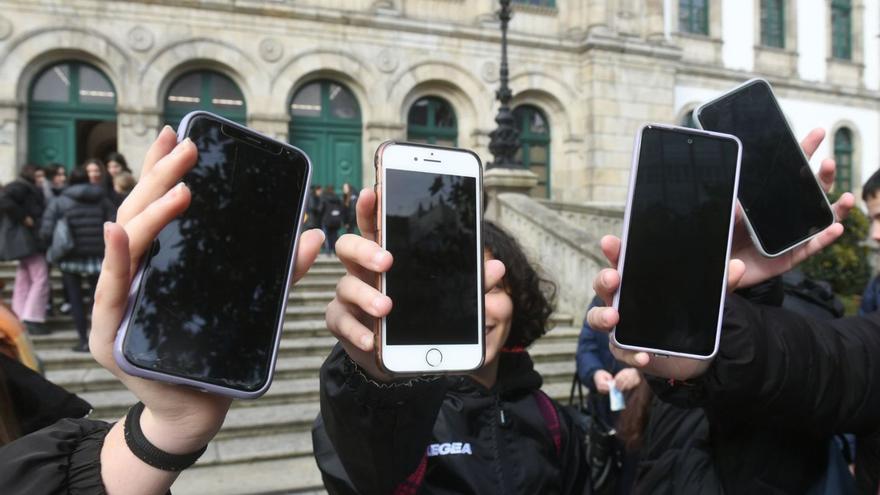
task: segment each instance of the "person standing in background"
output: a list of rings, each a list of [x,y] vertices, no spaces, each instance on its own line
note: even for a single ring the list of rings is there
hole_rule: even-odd
[[[19,258],[19,264],[16,273],[12,302],[13,310],[22,321],[30,334],[41,335],[49,333],[45,325],[45,319],[49,288],[49,273],[43,246],[38,240],[37,235],[45,206],[45,201],[42,191],[38,188],[36,179],[39,168],[30,164],[23,167],[18,178],[6,186],[0,200],[4,212],[14,223],[23,225],[27,230],[30,240],[30,245],[20,252],[28,252],[26,256]]]
[[[356,206],[358,195],[351,186],[350,183],[347,182],[342,185],[342,199],[344,210],[344,215],[343,224],[345,231],[344,233],[354,233],[356,228]]]
[[[111,152],[106,158],[106,169],[110,176],[115,178],[118,174],[124,173],[133,174],[127,163],[125,157],[121,154],[117,152]]]
[[[335,252],[335,243],[339,236],[339,230],[342,226],[345,215],[342,201],[335,193],[333,185],[327,185],[321,197],[323,213],[322,212],[321,221],[326,238],[326,250],[333,255]]]

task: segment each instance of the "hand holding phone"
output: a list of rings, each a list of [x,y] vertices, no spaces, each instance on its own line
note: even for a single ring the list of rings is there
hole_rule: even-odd
[[[345,234],[338,241],[336,247],[337,255],[346,267],[347,273],[337,285],[335,297],[327,307],[326,318],[327,328],[339,341],[348,355],[370,378],[382,382],[390,381],[393,377],[380,368],[377,361],[377,343],[374,331],[378,321],[392,311],[393,301],[379,291],[376,281],[380,275],[387,272],[397,260],[376,242],[377,222],[377,197],[373,188],[365,188],[360,193],[356,207],[358,225],[361,235]],[[499,260],[489,260],[485,262],[483,285],[487,291],[499,284],[504,274],[504,266]]]
[[[105,226],[105,257],[97,287],[90,336],[90,348],[95,360],[116,376],[146,407],[141,420],[142,430],[154,445],[168,452],[181,454],[193,452],[206,444],[219,430],[230,404],[229,398],[128,375],[119,368],[113,356],[113,345],[127,304],[130,284],[134,272],[160,230],[189,206],[191,196],[188,188],[178,184],[186,172],[196,163],[196,148],[188,141],[179,143],[173,130],[166,126],[145,155],[139,183],[119,209],[116,222]],[[132,477],[138,479],[141,488],[152,487],[156,493],[165,493],[177,474],[156,470],[136,459],[128,451],[122,436],[122,420],[113,427],[103,443],[102,460],[103,481],[109,492],[124,492],[131,488],[126,485]],[[318,230],[304,233],[300,242],[294,279],[300,279],[313,263],[323,242],[323,236]]]

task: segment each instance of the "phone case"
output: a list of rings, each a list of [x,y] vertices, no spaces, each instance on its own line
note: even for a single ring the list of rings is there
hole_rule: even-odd
[[[375,181],[374,186],[377,208],[375,239],[378,244],[382,245],[382,233],[384,213],[382,209],[382,195],[384,190],[380,180],[383,175],[383,166],[382,159],[384,150],[389,146],[396,145],[414,146],[444,150],[452,150],[470,153],[476,158],[478,164],[482,167],[482,163],[477,154],[469,150],[458,148],[451,148],[419,143],[411,143],[402,141],[388,140],[379,145],[374,156]],[[374,344],[376,351],[376,362],[379,368],[384,372],[394,376],[418,376],[426,373],[435,374],[457,374],[466,373],[474,370],[441,371],[429,370],[404,373],[388,369],[385,365],[382,353],[383,348],[382,333],[382,319],[375,319],[374,328]],[[481,225],[483,221],[482,200],[482,174],[479,174],[477,179],[477,193],[480,197],[479,202],[481,207],[477,209],[477,222]],[[484,264],[482,258],[478,258],[479,272],[479,282],[482,288],[484,278]],[[376,277],[374,288],[382,292],[382,274],[378,273]],[[479,364],[475,369],[481,367],[485,358],[485,335],[483,336],[481,353],[482,357]],[[485,326],[485,308],[481,313],[484,328]]]
[[[747,213],[743,210],[743,217],[750,237],[757,250],[765,257],[772,258],[780,256],[808,241],[821,233],[822,229],[797,242],[785,249],[775,253],[770,253],[765,250]],[[778,101],[769,82],[765,79],[761,78],[752,78],[719,96],[698,106],[693,112],[694,120],[700,129],[704,130],[703,126],[700,120],[700,114],[704,108],[715,103],[740,90],[754,84],[766,84],[771,94],[778,105]],[[832,214],[832,222],[827,225],[826,228],[832,224],[837,220],[835,212],[827,198],[827,195],[823,193],[824,200]],[[805,161],[809,161],[802,149],[798,144],[797,148],[801,153]],[[794,133],[785,119],[784,120],[790,134],[794,138]],[[821,185],[814,177],[821,191]]]
[[[726,297],[728,269],[737,200],[735,202],[739,183],[739,170],[742,153],[742,145],[736,136],[702,130],[696,130],[677,126],[661,124],[643,124],[637,132],[633,154],[632,170],[630,177],[628,195],[624,217],[618,270],[622,282],[625,269],[626,253],[632,206],[639,161],[642,135],[644,130],[649,127],[683,131],[684,132],[735,140],[739,146],[739,152],[733,190],[734,201],[731,202],[731,208],[723,279],[719,307],[718,324],[716,329],[715,344],[712,353],[707,356],[676,352],[668,350],[621,344],[616,337],[616,328],[611,332],[610,339],[614,346],[624,349],[652,353],[655,357],[644,370],[648,373],[671,378],[684,379],[705,368],[718,352],[723,315],[724,303]],[[620,288],[613,298],[613,308],[619,309]]]
[[[293,255],[290,262],[280,313],[279,323],[275,335],[266,382],[260,389],[253,391],[246,391],[142,368],[130,362],[125,356],[123,347],[129,323],[135,308],[135,304],[140,288],[148,253],[143,258],[130,287],[126,310],[114,343],[114,359],[122,370],[130,375],[173,384],[189,386],[207,392],[242,399],[254,399],[260,397],[270,388],[274,374],[288,297],[292,280],[302,226],[302,222],[298,222],[294,236]],[[309,191],[312,169],[312,164],[307,154],[295,147],[279,141],[209,112],[197,111],[185,115],[178,128],[177,138],[179,142],[186,138],[190,124],[196,117],[205,116],[234,127],[249,134],[255,135],[301,153],[306,158],[307,168],[304,184],[305,191]],[[305,193],[299,211],[305,211],[308,194]]]

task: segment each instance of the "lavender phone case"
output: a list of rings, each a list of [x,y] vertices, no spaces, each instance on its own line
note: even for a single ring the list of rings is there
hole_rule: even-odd
[[[126,310],[115,339],[113,352],[115,361],[124,372],[130,375],[163,382],[193,387],[202,391],[236,398],[253,399],[262,396],[271,386],[274,373],[288,298],[302,225],[301,221],[296,228],[292,253],[290,259],[287,279],[284,285],[284,295],[281,306],[266,381],[262,388],[252,391],[241,390],[142,368],[128,361],[123,351],[123,346],[130,320],[133,314],[144,271],[145,257],[141,263],[139,269],[131,284]],[[177,136],[178,142],[186,138],[192,119],[199,116],[208,116],[223,123],[279,144],[285,148],[291,148],[305,156],[308,166],[305,177],[304,186],[305,191],[309,191],[312,168],[312,164],[307,154],[301,150],[286,143],[282,143],[269,137],[211,113],[202,111],[195,111],[186,115],[180,123]],[[300,211],[304,211],[309,195],[304,193]]]

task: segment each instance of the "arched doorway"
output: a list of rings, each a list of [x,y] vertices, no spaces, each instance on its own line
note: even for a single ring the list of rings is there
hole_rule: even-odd
[[[204,70],[198,70],[185,73],[176,79],[170,86],[164,100],[164,110],[163,119],[165,123],[176,128],[187,113],[197,110],[207,111],[244,125],[246,124],[246,102],[240,89],[230,78],[216,71]]]
[[[433,96],[419,98],[410,108],[407,119],[407,140],[413,142],[419,142],[444,146],[457,146],[457,140],[458,132],[455,111],[447,101],[439,97]]]
[[[92,157],[103,158],[117,147],[116,107],[116,92],[110,80],[96,67],[77,61],[66,61],[49,67],[39,73],[32,83],[28,97],[28,160],[32,163],[43,165],[51,163],[60,163],[70,168]]]
[[[359,105],[353,93],[347,88],[339,83],[329,80],[319,80],[308,83],[296,92],[290,104],[291,121],[289,131],[289,142],[306,152],[312,160],[313,168],[312,184],[321,186],[332,185],[339,191],[343,183],[349,182],[356,191],[362,186],[361,146],[362,140],[361,115]]]
[[[515,160],[538,176],[538,184],[532,189],[531,194],[536,197],[545,198],[550,198],[550,127],[546,117],[540,109],[532,105],[520,105],[514,109],[513,113],[519,134],[520,147],[517,152]]]

